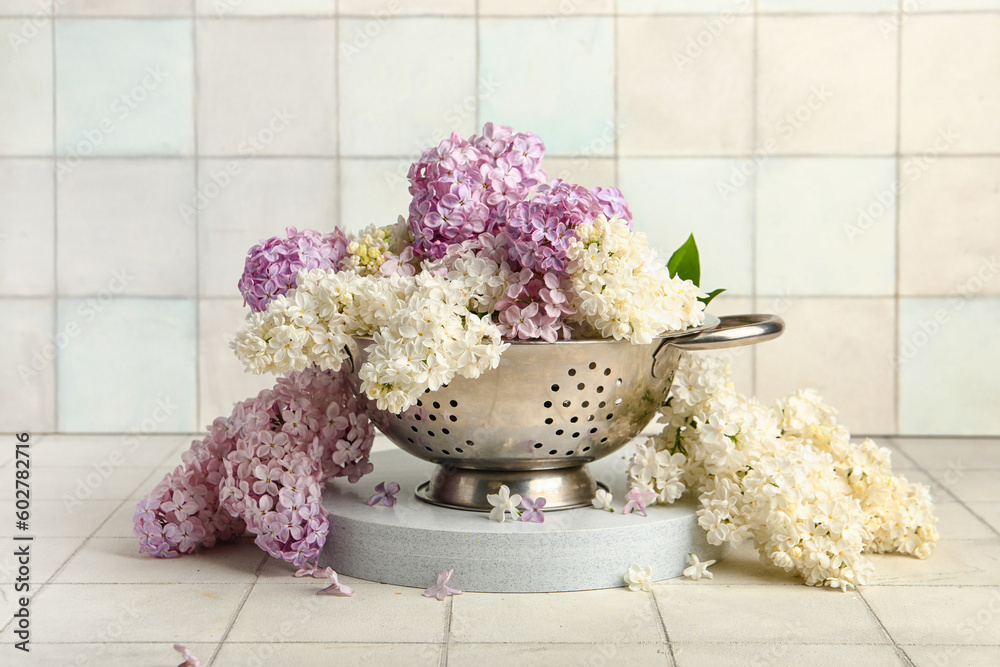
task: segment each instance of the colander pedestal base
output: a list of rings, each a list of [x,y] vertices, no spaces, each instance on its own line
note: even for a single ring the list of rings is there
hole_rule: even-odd
[[[579,508],[590,505],[598,486],[586,465],[540,470],[487,470],[459,468],[453,466],[437,465],[432,474],[430,481],[418,487],[416,494],[418,498],[433,505],[471,511],[489,511],[492,507],[487,500],[487,495],[497,493],[501,485],[506,485],[511,493],[534,499],[543,496],[546,500],[545,511]]]

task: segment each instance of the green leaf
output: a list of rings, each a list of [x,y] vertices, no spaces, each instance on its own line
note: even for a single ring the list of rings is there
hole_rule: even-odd
[[[712,300],[717,296],[727,290],[724,288],[719,288],[708,293],[707,297],[698,299],[705,304],[706,308]]]
[[[678,276],[684,280],[691,280],[696,286],[699,285],[700,275],[700,265],[698,249],[693,234],[691,234],[685,243],[673,253],[667,264],[671,277]]]

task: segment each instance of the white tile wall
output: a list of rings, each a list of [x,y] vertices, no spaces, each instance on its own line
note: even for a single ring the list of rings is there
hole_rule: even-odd
[[[244,313],[235,287],[248,246],[287,227],[354,230],[407,213],[406,169],[419,150],[456,131],[469,135],[490,119],[541,133],[548,143],[550,176],[623,188],[641,229],[666,253],[693,231],[702,247],[704,284],[729,288],[716,311],[778,311],[789,323],[784,339],[732,354],[739,386],[766,401],[799,387],[816,386],[828,396],[853,432],[997,434],[1000,366],[993,337],[1000,311],[1000,125],[1000,3],[995,0],[756,0],[548,0],[541,2],[486,0],[294,0],[71,1],[0,1],[0,285],[0,329],[12,342],[0,351],[0,430],[126,431],[151,418],[158,397],[168,395],[178,407],[152,431],[197,430],[269,380],[245,375],[225,343]],[[25,386],[16,369],[30,369],[35,350],[52,352]],[[942,308],[949,319],[931,337],[923,327]],[[125,269],[129,284],[112,294],[113,271]]]

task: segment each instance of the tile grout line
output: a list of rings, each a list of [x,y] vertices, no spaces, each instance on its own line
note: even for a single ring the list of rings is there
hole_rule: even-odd
[[[88,536],[84,537],[80,544],[73,551],[38,588],[30,597],[32,601],[52,585],[55,578],[64,570],[67,565],[95,536],[118,510],[130,502],[131,498],[127,497],[113,508]],[[175,452],[171,448],[163,457],[150,473],[138,482],[126,496],[130,496],[151,478],[157,474],[157,469]],[[0,630],[1,636],[13,621],[12,617],[9,622],[4,623]]]
[[[474,109],[475,117],[474,129],[477,133],[482,126],[481,94],[482,88],[481,59],[481,50],[480,31],[481,27],[480,18],[480,4],[479,0],[475,0],[474,5],[474,35],[475,57],[475,79],[474,83],[475,89],[474,97],[475,111]]]
[[[893,430],[898,431],[901,423],[900,378],[900,315],[901,311],[900,290],[900,239],[901,219],[900,208],[902,184],[900,180],[901,130],[902,49],[903,16],[900,1],[897,5],[896,18],[898,28],[897,35],[896,119],[895,150],[895,226],[894,230],[895,270],[893,329],[894,368],[892,368],[893,378],[894,398]]]
[[[958,504],[975,517],[991,531],[1000,537],[1000,531],[971,508],[949,488],[940,482],[935,474],[928,470],[917,461],[911,458],[917,469],[929,477],[940,486],[940,488]]]
[[[192,75],[193,79],[192,94],[193,158],[193,171],[195,200],[194,213],[195,297],[194,301],[195,311],[194,341],[195,401],[195,418],[198,425],[205,423],[202,413],[201,358],[202,324],[201,319],[201,250],[200,246],[201,224],[200,210],[197,204],[200,185],[200,165],[199,116],[200,92],[197,28],[197,13],[193,10],[191,18],[192,60]]]
[[[445,630],[444,640],[442,644],[442,650],[439,664],[443,667],[447,667],[449,659],[449,651],[451,644],[451,631],[452,621],[454,617],[454,606],[455,596],[451,594],[448,598],[448,605],[446,609]]]
[[[51,55],[52,77],[52,167],[53,186],[52,199],[53,213],[53,244],[52,248],[53,268],[52,272],[53,282],[51,298],[53,305],[51,334],[54,341],[57,336],[60,304],[59,293],[58,231],[59,223],[59,168],[57,158],[57,77],[56,60],[57,56],[56,37],[56,19],[54,11],[51,20]],[[53,425],[56,432],[60,431],[59,370],[59,355],[58,350],[52,359],[53,385],[52,391],[53,399]]]
[[[249,597],[259,581],[260,574],[271,558],[266,552],[258,565],[254,574],[254,579],[249,585],[238,605],[216,647],[207,662],[208,667],[213,666],[227,639],[232,629],[239,617]]]
[[[869,612],[879,625],[892,644],[897,654],[905,660],[906,664],[911,667],[915,667],[915,664],[906,651],[899,645],[883,623],[882,620],[874,610],[864,596],[862,592],[858,591],[858,596],[862,601]]]
[[[672,665],[676,667],[677,663],[672,642],[660,609],[656,601],[655,594],[652,590],[648,593],[649,597],[649,601],[652,605],[660,622],[660,626],[663,631],[665,640],[669,653]]]
[[[260,154],[253,156],[253,160],[333,160],[339,157],[352,160],[413,161],[414,155],[384,154],[340,154],[335,151],[329,153],[282,153]],[[925,153],[904,151],[897,153],[773,153],[769,160],[793,159],[798,160],[870,160],[925,157]],[[729,152],[725,153],[685,153],[621,154],[620,158],[632,160],[731,160],[735,161],[758,158],[760,154]],[[156,154],[119,154],[111,153],[86,156],[88,160],[102,161],[183,160],[195,157],[194,153],[182,153]],[[993,159],[1000,157],[1000,152],[980,152],[970,153],[952,152],[936,156],[938,160]],[[566,160],[585,159],[613,161],[614,155],[599,155],[579,153],[547,153],[546,158]],[[229,153],[209,153],[199,155],[201,159],[222,161],[231,160],[249,160],[248,155]],[[41,154],[3,154],[1,160],[44,160],[52,157],[51,153]],[[68,157],[57,152],[55,157]]]
[[[750,229],[752,244],[750,249],[751,279],[751,306],[752,312],[757,313],[759,308],[759,301],[757,276],[758,272],[757,231],[757,205],[759,181],[759,169],[752,174],[753,185],[749,192],[750,206]],[[754,4],[752,16],[753,25],[752,34],[752,60],[753,82],[751,92],[752,97],[750,114],[751,132],[753,153],[757,152],[758,147],[757,130],[758,78],[758,48],[759,26],[758,22],[759,0],[754,0]],[[750,388],[755,397],[758,392],[758,382],[757,363],[758,359],[757,346],[752,346],[750,352]]]
[[[338,15],[345,18],[366,20],[376,18],[376,14],[354,13],[348,12],[341,14],[330,12],[220,16],[213,13],[202,13],[194,12],[194,16],[201,20],[221,22],[284,20],[330,19]],[[879,10],[875,11],[815,12],[773,11],[760,12],[763,16],[772,17],[816,18],[833,17],[892,17],[898,10]],[[183,19],[187,14],[154,13],[127,15],[109,14],[73,15],[58,14],[61,20],[85,21],[102,20],[135,20],[146,21],[170,19]],[[695,12],[646,12],[624,13],[625,17],[648,18],[665,17],[682,18],[716,17],[720,12],[699,11]],[[961,10],[929,10],[920,12],[921,16],[997,15],[1000,11],[993,9],[965,9]],[[415,19],[467,18],[472,14],[454,12],[428,13],[403,14],[400,18]],[[546,20],[546,13],[487,13],[483,15],[488,18],[507,19],[533,19]],[[13,13],[0,15],[3,19],[38,19],[38,14]],[[584,18],[612,18],[615,14],[608,12],[594,12],[579,15]],[[750,16],[749,12],[733,12],[737,16]]]
[[[341,92],[339,71],[340,67],[340,25],[339,0],[335,0],[335,14],[333,18],[333,45],[334,49],[333,56],[333,111],[336,121],[335,146],[336,186],[337,204],[336,208],[337,216],[337,227],[343,227],[345,218],[343,210],[344,201],[343,190],[343,162],[341,152],[342,139],[341,130],[342,126],[340,96]]]
[[[619,52],[619,1],[614,0],[614,16],[612,29],[613,61],[613,128],[614,134],[613,169],[614,187],[620,189],[620,141],[621,135],[619,101]]]

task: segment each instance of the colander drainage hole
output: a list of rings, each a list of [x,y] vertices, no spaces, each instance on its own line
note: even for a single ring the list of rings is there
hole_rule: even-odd
[[[579,418],[576,416],[574,416],[570,419],[571,423],[575,423],[578,422]]]
[[[436,401],[432,404],[435,409],[440,409],[441,406],[439,402]]]
[[[564,431],[562,429],[558,429],[555,433],[558,437],[559,436],[563,435]]]
[[[539,443],[541,442],[533,444],[534,448],[539,449],[543,447],[543,443]]]
[[[564,454],[567,456],[571,456],[575,453],[572,451],[568,451]]]
[[[603,443],[607,442],[608,438],[609,437],[603,437],[600,442],[603,444]]]
[[[411,426],[411,430],[414,432],[418,432],[418,430],[416,426]]]
[[[621,404],[623,400],[622,398],[619,398],[615,400],[615,405],[619,405]]]
[[[608,413],[606,416],[606,420],[611,420],[613,417],[613,413]]]
[[[568,371],[568,375],[572,377],[573,376],[575,376],[577,371],[576,370],[575,368],[570,368]]]
[[[411,438],[413,437],[408,437],[407,440],[409,443],[413,444],[414,442],[415,441]]]
[[[610,368],[606,368],[604,371],[604,375],[607,376],[611,375],[611,371],[612,372]]]
[[[449,429],[445,428],[442,428],[442,433],[446,435],[450,434],[450,433]]]
[[[470,446],[474,446],[474,441],[470,440],[466,440],[466,445]]]
[[[596,427],[592,427],[589,432],[592,434],[597,432],[598,429]]]
[[[589,369],[594,370],[598,367],[597,366],[596,362],[591,362],[589,365]]]
[[[617,378],[616,381],[616,386],[620,386],[624,383],[623,382],[622,378]]]
[[[562,406],[567,408],[571,406],[571,401],[567,400],[565,400],[562,402]]]
[[[605,401],[601,401],[598,405],[599,410],[600,409],[602,409],[607,406]]]
[[[589,421],[587,422],[594,421],[595,417],[593,414],[592,414],[588,416],[587,421]]]
[[[464,450],[456,447],[455,451],[460,454],[464,452]]]
[[[553,418],[550,417],[545,419],[545,423],[548,425],[550,425],[554,422]]]
[[[598,394],[599,393],[603,393],[604,391],[604,387],[602,386],[598,386],[596,390]]]
[[[395,416],[398,420],[402,420],[402,414],[395,414]]]
[[[584,382],[583,384],[582,382],[577,385],[577,389],[582,391],[583,390],[587,387],[586,386]]]
[[[585,408],[589,407],[590,403],[586,400],[581,403],[581,407]]]
[[[420,420],[422,419],[421,415],[419,414],[414,414],[414,418],[419,421]]]
[[[435,435],[434,431],[427,431],[427,435],[431,437],[435,437]]]
[[[420,399],[417,400],[417,405],[418,407],[422,407],[422,400]]]
[[[452,399],[449,403],[451,407],[455,408],[458,407],[458,403],[456,400]]]
[[[450,452],[447,450],[442,450],[442,454],[446,455],[450,455]]]
[[[433,452],[433,450],[431,447],[427,446],[423,447],[429,452]],[[412,443],[412,440],[411,441]]]
[[[437,415],[431,414],[428,416],[431,421],[436,421],[437,417],[435,416]]]
[[[548,452],[550,456],[551,455],[555,455],[559,452],[557,450],[553,449]]]
[[[458,419],[457,416],[453,415],[449,415],[449,420],[452,422],[457,422]]]
[[[559,390],[559,386],[558,384],[554,384],[549,388],[554,392],[558,392]]]
[[[552,403],[551,401],[545,401],[542,405],[546,408],[551,408],[553,404]]]
[[[580,435],[580,433],[578,432],[574,432],[572,435],[573,438],[578,438]]]
[[[582,451],[585,452],[589,451],[592,448],[589,446],[585,446]]]

